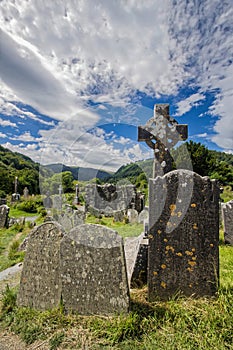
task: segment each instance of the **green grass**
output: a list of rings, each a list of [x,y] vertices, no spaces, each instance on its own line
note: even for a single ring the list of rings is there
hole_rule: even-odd
[[[26,225],[16,224],[7,229],[0,229],[0,271],[1,271],[9,267],[14,265],[19,262],[23,260],[24,256],[24,252],[18,252],[17,250],[19,245],[28,234],[30,231],[30,229],[26,223]],[[18,236],[18,239],[15,238]]]
[[[231,186],[225,186],[223,191],[224,192],[220,194],[220,196],[223,201],[223,202],[227,202],[233,199],[233,189],[232,191]]]
[[[6,288],[1,301],[2,306],[0,316],[0,330],[16,333],[27,344],[32,344],[36,341],[47,342],[49,350],[60,349],[85,349],[98,350],[102,349],[129,350],[197,350],[215,350],[233,350],[233,247],[223,245],[223,231],[220,230],[220,287],[216,298],[201,298],[197,299],[176,297],[168,302],[159,302],[149,303],[147,299],[147,287],[131,290],[131,312],[126,315],[104,316],[100,317],[94,316],[85,317],[76,314],[70,315],[65,314],[62,305],[55,309],[42,312],[28,308],[21,308],[16,306],[17,289]],[[0,230],[0,269],[16,259],[18,242],[29,232],[28,227],[24,227],[19,240],[15,238],[19,231],[19,227],[12,227],[7,230]],[[135,224],[133,225],[116,222],[111,218],[104,218],[97,219],[88,215],[87,222],[105,225],[115,230],[124,237],[129,236],[136,236],[142,232],[142,225]]]
[[[16,292],[8,288],[4,294],[0,319],[1,323],[1,328],[16,333],[27,344],[31,344],[38,340],[43,340],[47,339],[51,349],[74,349],[143,349],[147,350],[162,349],[172,350],[177,349],[183,350],[188,349],[192,350],[197,349],[216,349],[220,350],[227,349],[233,349],[233,289],[220,289],[217,298],[203,298],[195,300],[190,298],[182,298],[164,302],[148,303],[146,299],[146,288],[132,291],[132,297],[131,310],[129,314],[104,317],[91,316],[87,317],[76,315],[65,315],[61,307],[52,310],[40,312],[29,308],[19,308],[15,306]]]
[[[106,226],[118,232],[123,238],[128,237],[139,236],[143,231],[143,225],[137,223],[133,224],[120,222],[115,222],[113,218],[111,217],[107,217],[97,218],[91,215],[87,215],[86,223],[98,224]]]

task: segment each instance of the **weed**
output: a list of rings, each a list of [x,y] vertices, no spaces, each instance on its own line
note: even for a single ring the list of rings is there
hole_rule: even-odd
[[[64,336],[64,332],[61,332],[57,333],[51,338],[49,342],[50,348],[50,350],[56,350],[58,347],[63,341],[65,334]]]

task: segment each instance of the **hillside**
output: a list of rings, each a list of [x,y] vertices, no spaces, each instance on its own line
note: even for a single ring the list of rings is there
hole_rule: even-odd
[[[207,149],[204,145],[190,141],[183,144],[178,148],[173,150],[172,153],[174,161],[173,168],[186,168],[186,158],[188,157],[192,164],[193,171],[202,176],[208,176],[213,179],[217,179],[221,185],[233,187],[233,155]],[[146,180],[144,179],[152,177],[153,158],[146,160],[128,164],[119,168],[116,173],[107,179],[108,182],[115,182],[129,180],[136,183],[137,182],[136,178]]]
[[[97,179],[103,180],[109,177],[110,175],[111,174],[105,171],[99,170],[92,168],[75,167],[67,166],[61,163],[57,163],[55,164],[44,165],[46,166],[44,167],[50,170],[54,173],[66,172],[67,171],[71,172],[73,176],[74,180],[84,181],[88,181],[94,178],[99,178]]]

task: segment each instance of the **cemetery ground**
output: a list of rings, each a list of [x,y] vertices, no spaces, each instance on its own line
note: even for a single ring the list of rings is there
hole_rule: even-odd
[[[220,230],[220,287],[215,298],[184,298],[178,295],[166,302],[157,302],[149,303],[147,299],[147,286],[131,290],[131,313],[112,316],[83,316],[75,314],[66,315],[62,303],[59,308],[47,311],[39,311],[28,308],[21,308],[16,306],[16,299],[19,281],[19,272],[12,276],[7,283],[0,282],[1,301],[0,326],[0,349],[5,350],[15,349],[19,350],[34,349],[46,350],[61,349],[88,349],[92,350],[105,349],[138,349],[153,350],[214,349],[233,349],[233,247],[224,244],[222,227]],[[23,261],[24,253],[18,251],[18,246],[31,230],[30,221],[23,223],[17,223],[9,228],[0,230],[0,272],[8,267]],[[87,222],[105,225],[118,231],[123,237],[140,235],[143,226],[138,224],[117,223],[111,218],[95,218],[89,215]],[[28,216],[28,214],[16,208],[10,211],[10,215],[17,217]],[[42,223],[43,219],[40,215],[36,219],[37,224]],[[233,194],[228,192],[223,194],[227,200]],[[31,216],[39,215],[32,212]]]

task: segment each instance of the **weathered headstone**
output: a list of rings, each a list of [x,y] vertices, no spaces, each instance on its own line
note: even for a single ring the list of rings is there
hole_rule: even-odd
[[[6,205],[4,204],[0,206],[0,228],[8,227],[8,221],[9,221],[8,217],[10,208]]]
[[[125,211],[129,208],[139,206],[138,204],[139,199],[140,199],[140,204],[142,201],[142,194],[140,194],[140,198],[138,199],[137,200],[138,194],[137,196],[136,186],[132,185],[119,186],[111,184],[100,185],[94,184],[88,184],[85,189],[85,200],[86,210],[94,214],[113,216],[115,211]]]
[[[231,200],[226,203],[222,204],[222,214],[224,233],[224,240],[226,244],[229,244],[233,246],[233,200]]]
[[[140,236],[136,237],[126,237],[124,246],[126,261],[127,269],[127,273],[129,286],[136,287],[146,284],[147,280],[148,249],[148,243],[146,239],[145,241],[144,235],[144,231]]]
[[[25,187],[23,191],[23,195],[26,200],[29,196],[29,191],[27,187]]]
[[[75,311],[83,315],[94,314],[111,314],[124,312],[128,312],[129,308],[129,291],[128,287],[123,242],[122,238],[114,231],[101,225],[83,224],[71,230],[63,239],[61,243],[61,262],[62,292],[64,307],[66,311],[71,312]]]
[[[44,207],[47,209],[51,209],[53,206],[53,202],[51,196],[50,198],[50,193],[48,192],[47,191],[46,196],[43,201]]]
[[[60,264],[60,243],[65,233],[63,228],[57,222],[46,222],[33,230],[30,235],[27,246],[27,251],[25,257],[21,276],[20,287],[17,300],[17,304],[20,306],[30,307],[41,310],[50,309],[59,306],[61,299],[61,289]]]
[[[127,218],[128,216],[129,223],[133,224],[138,222],[138,214],[137,210],[133,209],[128,209],[127,214]]]
[[[80,210],[73,210],[71,207],[71,212],[68,211],[64,212],[57,216],[57,220],[64,228],[66,232],[68,232],[73,228],[79,225],[84,224],[85,218],[85,212]]]
[[[167,300],[175,294],[180,293],[187,296],[212,296],[216,293],[218,285],[219,267],[219,253],[218,249],[219,235],[219,189],[215,180],[211,180],[207,177],[202,177],[197,174],[187,170],[176,170],[155,179],[150,179],[149,186],[149,240],[148,273],[148,292],[150,301],[158,299]]]
[[[138,223],[140,223],[145,224],[143,223],[148,222],[149,218],[149,214],[148,207],[146,207],[139,213],[138,218]]]

